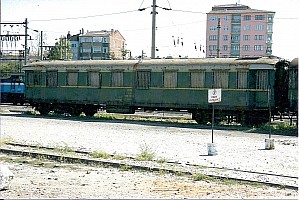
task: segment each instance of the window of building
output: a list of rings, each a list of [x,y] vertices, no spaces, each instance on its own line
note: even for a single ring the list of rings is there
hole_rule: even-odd
[[[101,53],[102,49],[102,47],[98,46],[93,46],[93,52],[96,53]]]
[[[227,21],[229,21],[229,16],[224,16],[224,20]]]
[[[223,51],[228,51],[228,45],[223,45]]]
[[[210,31],[217,31],[217,26],[210,26]]]
[[[177,71],[164,71],[163,75],[164,85],[165,88],[176,88],[177,86]]]
[[[88,42],[92,42],[92,37],[80,37],[80,42],[83,43]]]
[[[112,76],[111,81],[111,86],[114,87],[122,87],[123,85],[123,71],[112,71],[111,76]]]
[[[228,88],[228,83],[229,73],[226,71],[217,71],[213,72],[213,82],[214,84],[213,83],[214,88]]]
[[[243,18],[244,21],[250,21],[251,19],[251,15],[244,15]]]
[[[46,74],[46,86],[49,87],[57,87],[58,85],[58,71],[47,71]]]
[[[240,40],[240,36],[238,35],[233,35],[232,38],[232,42],[239,42]]]
[[[209,20],[210,18],[210,21],[214,21],[218,20],[218,16],[210,16]]]
[[[241,16],[239,15],[232,15],[232,22],[235,23],[240,23],[241,21]]]
[[[77,86],[78,82],[78,72],[67,72],[67,85],[70,86]]]
[[[228,40],[228,35],[223,35],[223,40],[226,41]]]
[[[250,45],[244,45],[243,48],[244,51],[250,51]]]
[[[224,31],[228,31],[229,30],[229,26],[225,25],[224,24],[223,29]]]
[[[108,47],[103,47],[103,53],[108,53]]]
[[[264,25],[256,25],[255,30],[264,30]]]
[[[254,51],[263,51],[264,47],[263,45],[254,45]]]
[[[238,45],[232,45],[232,50],[235,51],[239,51],[240,50],[240,46]]]
[[[91,53],[91,47],[87,47],[89,48],[84,48],[80,49],[82,50],[82,53]]]
[[[209,51],[213,51],[217,50],[217,46],[215,45],[209,45]]]
[[[250,29],[250,25],[244,25],[243,28],[244,31],[249,31]]]
[[[93,42],[97,43],[101,43],[102,41],[102,37],[93,37]]]
[[[255,20],[264,20],[265,18],[265,16],[263,15],[255,15]]]
[[[264,40],[264,35],[255,35],[254,38],[254,40]]]
[[[267,35],[267,43],[272,43],[272,35]]]
[[[103,37],[103,40],[102,38],[103,43],[108,43],[108,38],[107,37]]]
[[[191,87],[194,88],[202,88],[204,87],[205,79],[205,72],[203,71],[198,71],[194,72],[190,72],[191,80]]]
[[[78,46],[76,44],[72,43],[71,46],[72,48],[76,48]]]
[[[217,35],[210,35],[209,38],[210,41],[216,41],[217,39]]]
[[[256,89],[268,89],[268,71],[264,70],[258,70],[257,73],[256,85]]]
[[[267,24],[267,31],[268,33],[272,33],[273,31],[273,25],[271,24]]]
[[[150,71],[137,71],[137,88],[142,89],[148,89],[150,87],[151,73]]]
[[[273,22],[273,15],[268,15],[267,20],[267,22]]]
[[[247,84],[247,82],[248,72],[237,72],[237,88],[240,89],[244,89],[248,87]]]
[[[92,71],[88,72],[88,85],[91,86],[97,87],[101,87],[101,73],[97,71]]]
[[[232,26],[232,33],[240,33],[241,31],[240,26],[238,25],[236,26]]]
[[[243,35],[243,40],[245,41],[249,41],[250,39],[250,35]]]

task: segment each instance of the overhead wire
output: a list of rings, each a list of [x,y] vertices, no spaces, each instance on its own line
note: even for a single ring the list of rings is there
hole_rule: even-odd
[[[138,12],[138,10],[129,10],[131,11],[126,11],[111,13],[109,13],[97,15],[86,16],[78,17],[61,18],[47,19],[41,19],[31,20],[32,22],[47,21],[55,21],[72,20],[80,19],[91,18],[98,17],[109,16],[114,15],[125,14],[134,12]]]

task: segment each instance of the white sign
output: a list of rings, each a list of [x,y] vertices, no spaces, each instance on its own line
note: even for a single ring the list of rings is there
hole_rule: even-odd
[[[222,102],[221,101],[221,89],[209,89],[208,92],[208,103]]]

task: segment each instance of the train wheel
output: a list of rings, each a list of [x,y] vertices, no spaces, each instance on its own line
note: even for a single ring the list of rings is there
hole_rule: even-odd
[[[47,115],[50,111],[49,105],[48,107],[46,104],[39,104],[41,105],[37,106],[37,110],[39,111],[41,115]]]
[[[199,124],[206,124],[207,122],[206,118],[206,114],[204,112],[198,113],[200,112],[194,112],[196,113],[192,113],[192,118]]]
[[[85,114],[85,115],[90,117],[94,116],[95,113],[97,113],[97,107],[93,106],[86,106],[83,111]]]

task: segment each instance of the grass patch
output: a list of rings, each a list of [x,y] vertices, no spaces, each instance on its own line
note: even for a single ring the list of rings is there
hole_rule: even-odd
[[[158,163],[165,163],[169,161],[165,158],[160,158],[155,161]]]
[[[90,156],[93,158],[102,158],[107,159],[111,157],[111,155],[103,151],[99,150],[98,151],[94,151],[90,153]]]
[[[113,115],[111,114],[97,113],[93,116],[96,118],[103,120],[111,120],[120,119],[121,117],[121,116]],[[123,115],[122,117],[123,118]]]
[[[208,180],[212,180],[212,178],[206,175],[202,174],[192,174],[191,177],[194,181],[199,181]]]
[[[141,149],[141,153],[137,155],[136,160],[141,161],[150,161],[154,160],[156,154],[155,153],[149,145],[145,144],[140,146]]]

